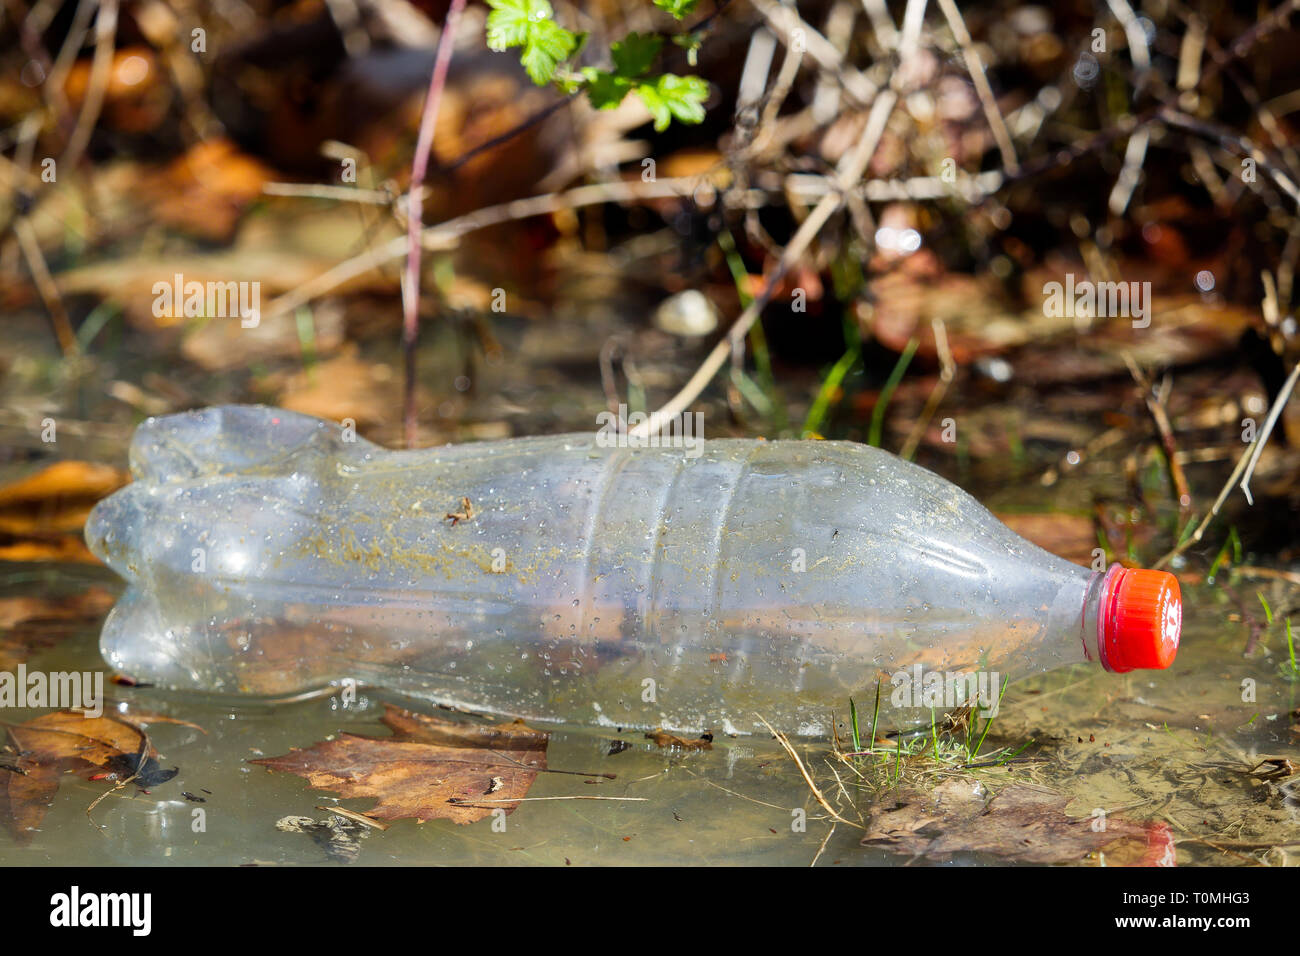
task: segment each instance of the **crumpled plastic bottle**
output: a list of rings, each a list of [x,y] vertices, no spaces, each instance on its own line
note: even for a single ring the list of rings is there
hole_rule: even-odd
[[[332,423],[266,406],[224,406],[147,420],[136,431],[130,454],[134,482],[97,505],[85,530],[91,550],[130,583],[102,629],[102,654],[119,672],[166,687],[278,697],[354,680],[468,709],[583,724],[745,732],[760,726],[757,714],[789,733],[828,734],[832,711],[844,715],[849,696],[870,700],[881,683],[882,727],[917,725],[975,698],[990,713],[1005,681],[1086,660],[1115,672],[1169,666],[1179,643],[1181,604],[1177,580],[1167,573],[1114,567],[1101,574],[1067,562],[1019,538],[971,497],[941,477],[881,450],[849,442],[712,439],[692,447],[616,447],[592,433],[529,438],[407,451],[385,450]]]

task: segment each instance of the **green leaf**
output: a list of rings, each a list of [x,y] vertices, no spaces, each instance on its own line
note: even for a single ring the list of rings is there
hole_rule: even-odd
[[[587,82],[586,91],[589,100],[594,107],[600,109],[612,109],[617,107],[634,86],[631,80],[607,71],[586,67],[582,72]]]
[[[530,26],[528,39],[520,59],[527,73],[536,85],[546,85],[554,76],[557,64],[571,55],[577,47],[577,36],[550,20],[535,20]]]
[[[654,118],[655,130],[661,132],[666,129],[674,117],[685,123],[694,124],[701,122],[705,115],[703,100],[707,98],[709,90],[707,82],[698,77],[691,76],[683,77],[665,73],[655,80],[637,83],[636,91]]]
[[[500,52],[514,46],[524,45],[527,41],[531,22],[535,17],[550,18],[553,12],[547,0],[486,0],[492,9],[487,19],[487,44],[490,49]]]
[[[680,20],[691,13],[698,4],[698,0],[654,0],[654,6],[672,15],[675,19]]]
[[[647,71],[662,47],[663,39],[655,35],[645,35],[633,32],[629,34],[621,41],[611,44],[611,53],[617,74],[622,77],[632,78],[639,77]]]
[[[553,9],[547,0],[487,0],[492,10],[487,19],[487,44],[492,50],[501,51],[522,45],[521,62],[535,84],[544,86],[553,79],[558,63],[570,57],[580,45],[580,37],[553,22]]]
[[[654,124],[656,131],[662,131],[668,128],[671,121],[672,113],[655,86],[648,83],[637,85],[637,93],[654,118]]]
[[[656,88],[659,98],[674,117],[687,124],[698,124],[706,117],[703,102],[707,98],[709,91],[707,82],[696,76],[679,76],[671,74],[664,74],[657,79]],[[667,126],[667,121],[660,127],[656,116],[656,129],[661,130]]]

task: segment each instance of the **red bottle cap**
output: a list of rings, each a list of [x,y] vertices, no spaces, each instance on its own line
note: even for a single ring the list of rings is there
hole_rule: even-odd
[[[1165,669],[1173,662],[1179,645],[1182,617],[1180,588],[1176,578],[1166,571],[1118,568],[1107,576],[1099,618],[1099,647],[1102,664],[1112,672],[1126,672],[1137,668]]]

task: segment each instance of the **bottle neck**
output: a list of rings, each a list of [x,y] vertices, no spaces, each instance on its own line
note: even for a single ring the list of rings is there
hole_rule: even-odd
[[[1079,636],[1085,658],[1088,662],[1099,663],[1107,672],[1124,672],[1130,668],[1115,666],[1108,653],[1108,634],[1114,631],[1113,615],[1114,611],[1113,594],[1117,576],[1124,570],[1122,565],[1114,563],[1104,572],[1094,572],[1089,579],[1084,592],[1083,604],[1079,622]]]

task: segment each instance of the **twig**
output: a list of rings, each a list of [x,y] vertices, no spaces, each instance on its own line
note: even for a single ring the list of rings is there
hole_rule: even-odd
[[[391,825],[380,821],[353,810],[344,808],[325,805],[317,805],[315,809],[335,814],[349,821],[371,828],[386,831]]]
[[[800,31],[803,51],[823,70],[839,81],[851,98],[861,105],[871,103],[880,91],[877,85],[864,74],[844,62],[843,55],[819,32],[800,18],[792,6],[785,6],[773,0],[753,0],[753,4],[768,22],[780,41],[788,47],[795,43],[796,31]]]
[[[1018,171],[1019,165],[1006,123],[999,110],[982,63],[973,46],[972,38],[954,0],[939,0],[939,5],[962,52],[965,63],[980,100],[992,133],[1001,154],[1004,168],[1012,175]]]
[[[1254,504],[1249,488],[1249,483],[1267,441],[1300,376],[1300,363],[1298,363],[1286,380],[1261,429],[1256,442],[1252,443],[1249,460],[1241,478],[1240,487],[1249,504]]]
[[[820,845],[817,852],[808,866],[811,868],[815,867],[820,857],[824,851],[829,841],[833,837],[838,823],[832,823],[831,827]]]
[[[96,42],[86,96],[75,127],[58,165],[72,167],[76,165],[85,149],[101,112],[111,73],[118,16],[118,0],[101,0],[95,23]]]
[[[507,222],[590,205],[659,198],[690,197],[699,184],[698,177],[676,177],[649,182],[620,180],[580,187],[561,193],[546,194],[483,208],[423,230],[420,244],[427,250],[451,249],[458,239],[474,231]],[[262,312],[264,320],[291,312],[341,285],[389,262],[402,258],[408,250],[409,237],[402,236],[341,263],[271,301]]]
[[[1129,48],[1130,56],[1135,67],[1141,72],[1149,71],[1151,64],[1150,55],[1145,33],[1134,12],[1127,0],[1107,0],[1107,4],[1113,14],[1123,27]]]
[[[1300,364],[1297,364],[1279,392],[1275,400],[1263,427],[1257,433],[1255,438],[1242,455],[1209,511],[1191,536],[1171,550],[1153,566],[1157,569],[1162,568],[1171,560],[1201,540],[1207,528],[1216,516],[1241,476],[1242,488],[1247,497],[1248,502],[1252,503],[1247,484],[1265,444],[1300,375]]]
[[[528,802],[582,800],[629,802],[649,802],[649,798],[618,796],[584,795],[569,795],[566,796],[525,797],[497,799],[492,800],[449,798],[447,802],[457,806],[472,807],[481,804],[492,804]]]
[[[1143,397],[1158,431],[1168,464],[1171,481],[1178,499],[1180,513],[1185,513],[1191,506],[1192,500],[1189,486],[1179,458],[1177,444],[1167,410],[1167,383],[1158,390],[1154,388],[1148,376],[1137,364],[1130,353],[1125,351],[1122,356],[1134,380],[1143,392]]]
[[[314,198],[379,205],[391,205],[393,198],[392,194],[384,190],[359,189],[351,186],[342,186],[323,184],[270,182],[263,185],[263,193],[267,195]]]
[[[449,163],[439,167],[442,172],[448,173],[453,172],[478,155],[505,143],[543,121],[574,101],[580,94],[576,92],[566,97],[554,102],[539,110],[504,132],[467,150]]]
[[[60,51],[48,69],[42,91],[66,136],[70,136],[76,121],[71,115],[65,91],[67,75],[83,45],[95,4],[94,0],[80,0],[74,13],[72,22]],[[62,4],[54,3],[42,3],[33,7],[28,17],[24,19],[22,26],[25,42],[29,32],[38,48],[42,36]]]
[[[911,460],[927,427],[955,376],[956,365],[951,353],[946,334],[946,328],[941,318],[935,317],[932,321],[936,349],[941,365],[940,376],[912,430],[899,453],[904,460]]]
[[[119,791],[138,778],[145,767],[152,747],[149,736],[144,728],[122,718],[109,714],[108,719],[124,725],[139,733],[141,738],[140,744],[136,754],[136,769],[131,775],[122,780],[116,781],[112,787],[99,795],[85,810],[88,821],[103,835],[107,828],[95,823],[91,817],[93,810],[107,797],[111,794]]]
[[[415,401],[415,366],[418,325],[423,186],[448,69],[454,47],[454,35],[467,0],[452,0],[446,16],[420,124],[408,193],[408,221],[406,281],[404,285],[403,348],[405,357],[404,402],[404,434],[407,447],[413,447],[417,437],[417,423]]]
[[[1300,207],[1300,188],[1293,179],[1271,162],[1268,158],[1250,138],[1212,123],[1172,109],[1161,109],[1158,116],[1162,121],[1196,133],[1217,142],[1226,149],[1251,159],[1268,174],[1275,184],[1295,203]]]
[[[75,355],[79,350],[67,311],[41,251],[34,229],[26,216],[19,216],[13,223],[14,230],[32,275],[33,280],[51,318],[60,347],[65,356]]]
[[[884,0],[861,0],[870,20],[878,42],[883,50],[897,49],[898,41],[898,32]]]

